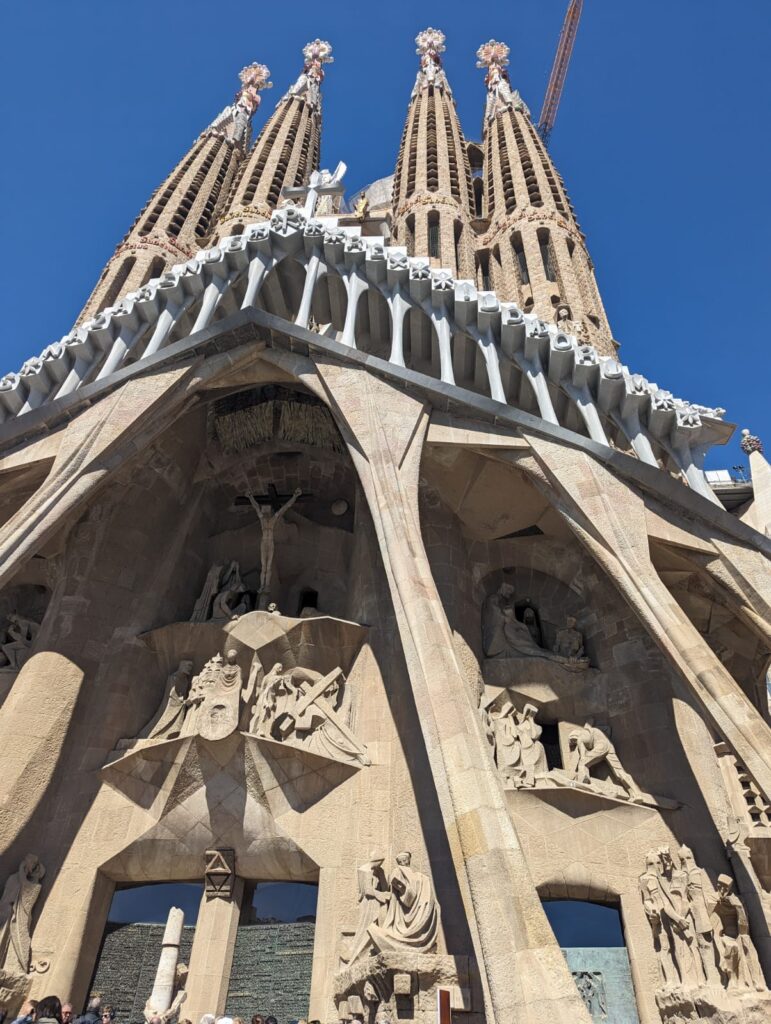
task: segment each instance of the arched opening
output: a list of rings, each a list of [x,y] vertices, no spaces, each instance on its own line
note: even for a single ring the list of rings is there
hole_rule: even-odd
[[[618,902],[604,903],[568,898],[548,898],[543,901],[544,910],[564,955],[579,992],[594,1022],[601,1024],[614,1021],[635,1022],[639,1020]]]
[[[311,306],[311,312],[314,328],[324,333],[332,333],[333,337],[341,334],[344,328],[347,309],[347,294],[343,281],[337,273],[327,272],[319,277],[314,288]]]
[[[391,343],[391,316],[387,301],[375,287],[371,286],[358,298],[355,327],[356,347],[360,350],[384,359],[389,358]]]
[[[428,316],[421,310],[411,308],[406,315],[404,325],[404,355],[405,365],[414,370],[437,378],[440,377],[440,363],[438,341],[435,330]]]
[[[179,943],[178,964],[189,965],[194,936],[203,890],[202,883],[158,883],[121,887],[114,892],[89,992],[100,995],[104,1005],[112,1006],[118,1020],[127,1024],[141,1024],[144,1020],[143,1010],[151,994],[162,949],[163,934],[170,910],[175,907],[183,911],[184,917]]]
[[[268,312],[288,320],[294,320],[301,302],[305,280],[305,268],[294,259],[285,258],[267,274],[257,298],[257,303]]]
[[[440,219],[438,211],[432,211],[428,213],[427,222],[428,246],[428,254],[431,259],[441,259],[440,230]]]
[[[128,278],[136,262],[136,257],[132,255],[124,259],[106,293],[103,302],[102,308],[111,307],[120,296]]]
[[[141,283],[142,286],[148,283],[149,281],[160,277],[164,270],[165,264],[165,260],[161,257],[158,256],[153,258],[149,267]]]

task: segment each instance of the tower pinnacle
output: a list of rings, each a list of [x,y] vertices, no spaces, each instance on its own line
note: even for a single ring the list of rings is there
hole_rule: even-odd
[[[248,147],[252,118],[260,103],[259,91],[271,87],[268,66],[254,63],[242,69],[239,75],[241,86],[234,99],[197,138],[190,149],[155,192],[107,264],[79,319],[84,321],[104,307],[110,306],[122,295],[136,290],[161,273],[169,265],[187,260],[202,246],[209,235],[218,210],[227,195]]]
[[[420,66],[412,95],[415,96],[418,91],[432,86],[447,91],[451,96],[451,90],[442,66],[441,55],[446,50],[444,33],[440,30],[429,27],[418,34],[415,39],[417,46],[416,52],[420,57]]]
[[[441,63],[441,55],[445,50],[445,35],[437,29],[429,28],[417,34],[416,41],[420,66],[410,100],[395,173],[392,199],[394,239],[412,254],[428,254],[434,265],[449,268],[457,275],[471,277],[473,265],[470,232],[473,204],[470,169],[465,141],[448,81]]]
[[[496,113],[514,108],[530,113],[518,91],[512,90],[509,75],[506,69],[509,63],[509,45],[491,39],[486,43],[482,44],[477,51],[477,68],[487,68],[485,80],[488,93],[485,115],[485,120],[489,121]]]
[[[327,42],[316,38],[303,48],[303,68],[296,81],[279,100],[275,110],[266,123],[244,163],[217,223],[217,237],[240,233],[246,223],[268,217],[278,204],[283,188],[296,188],[306,185],[312,172],[319,169],[321,125],[321,84],[324,78],[324,65],[333,62],[332,46]]]
[[[481,229],[474,239],[478,286],[492,288],[504,299],[518,303],[526,313],[535,313],[544,320],[557,322],[562,329],[592,343],[603,355],[615,355],[615,348],[585,243],[563,183],[532,122],[528,108],[517,91],[512,89],[507,68],[510,50],[504,42],[489,40],[477,50],[477,67],[485,69],[487,93],[483,126],[483,187],[477,212]]]

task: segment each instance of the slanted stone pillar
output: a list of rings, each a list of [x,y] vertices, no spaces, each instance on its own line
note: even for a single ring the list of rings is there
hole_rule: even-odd
[[[180,943],[184,921],[184,913],[180,908],[172,907],[169,913],[162,941],[162,948],[153,988],[147,1007],[157,1014],[162,1014],[170,1008],[173,998]]]
[[[590,1018],[545,915],[510,816],[482,727],[472,681],[456,658],[453,637],[431,571],[420,530],[418,492],[420,461],[429,414],[425,405],[356,366],[342,366],[318,356],[314,359],[360,478],[376,530],[423,737],[461,896],[465,907],[484,993],[486,1024],[589,1024]],[[454,936],[446,935],[451,953]]]
[[[244,880],[235,876],[235,858],[232,850],[207,851],[206,880],[194,936],[187,983],[187,998],[183,1015],[194,1022],[206,1013],[221,1015],[225,1009],[236,937],[244,889]],[[223,869],[229,867],[229,874]]]

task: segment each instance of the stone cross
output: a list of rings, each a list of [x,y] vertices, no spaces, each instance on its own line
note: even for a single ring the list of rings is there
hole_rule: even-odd
[[[305,196],[305,203],[303,209],[306,218],[312,218],[315,214],[317,203],[320,196],[329,195],[342,195],[344,191],[342,180],[347,169],[345,163],[339,162],[332,175],[325,171],[313,171],[310,177],[308,185],[296,187],[283,187],[282,195],[289,198]]]

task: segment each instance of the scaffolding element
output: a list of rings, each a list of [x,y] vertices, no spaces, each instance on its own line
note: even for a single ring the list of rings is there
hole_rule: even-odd
[[[571,0],[564,21],[537,129],[547,144],[554,125],[574,45],[584,0]]]

